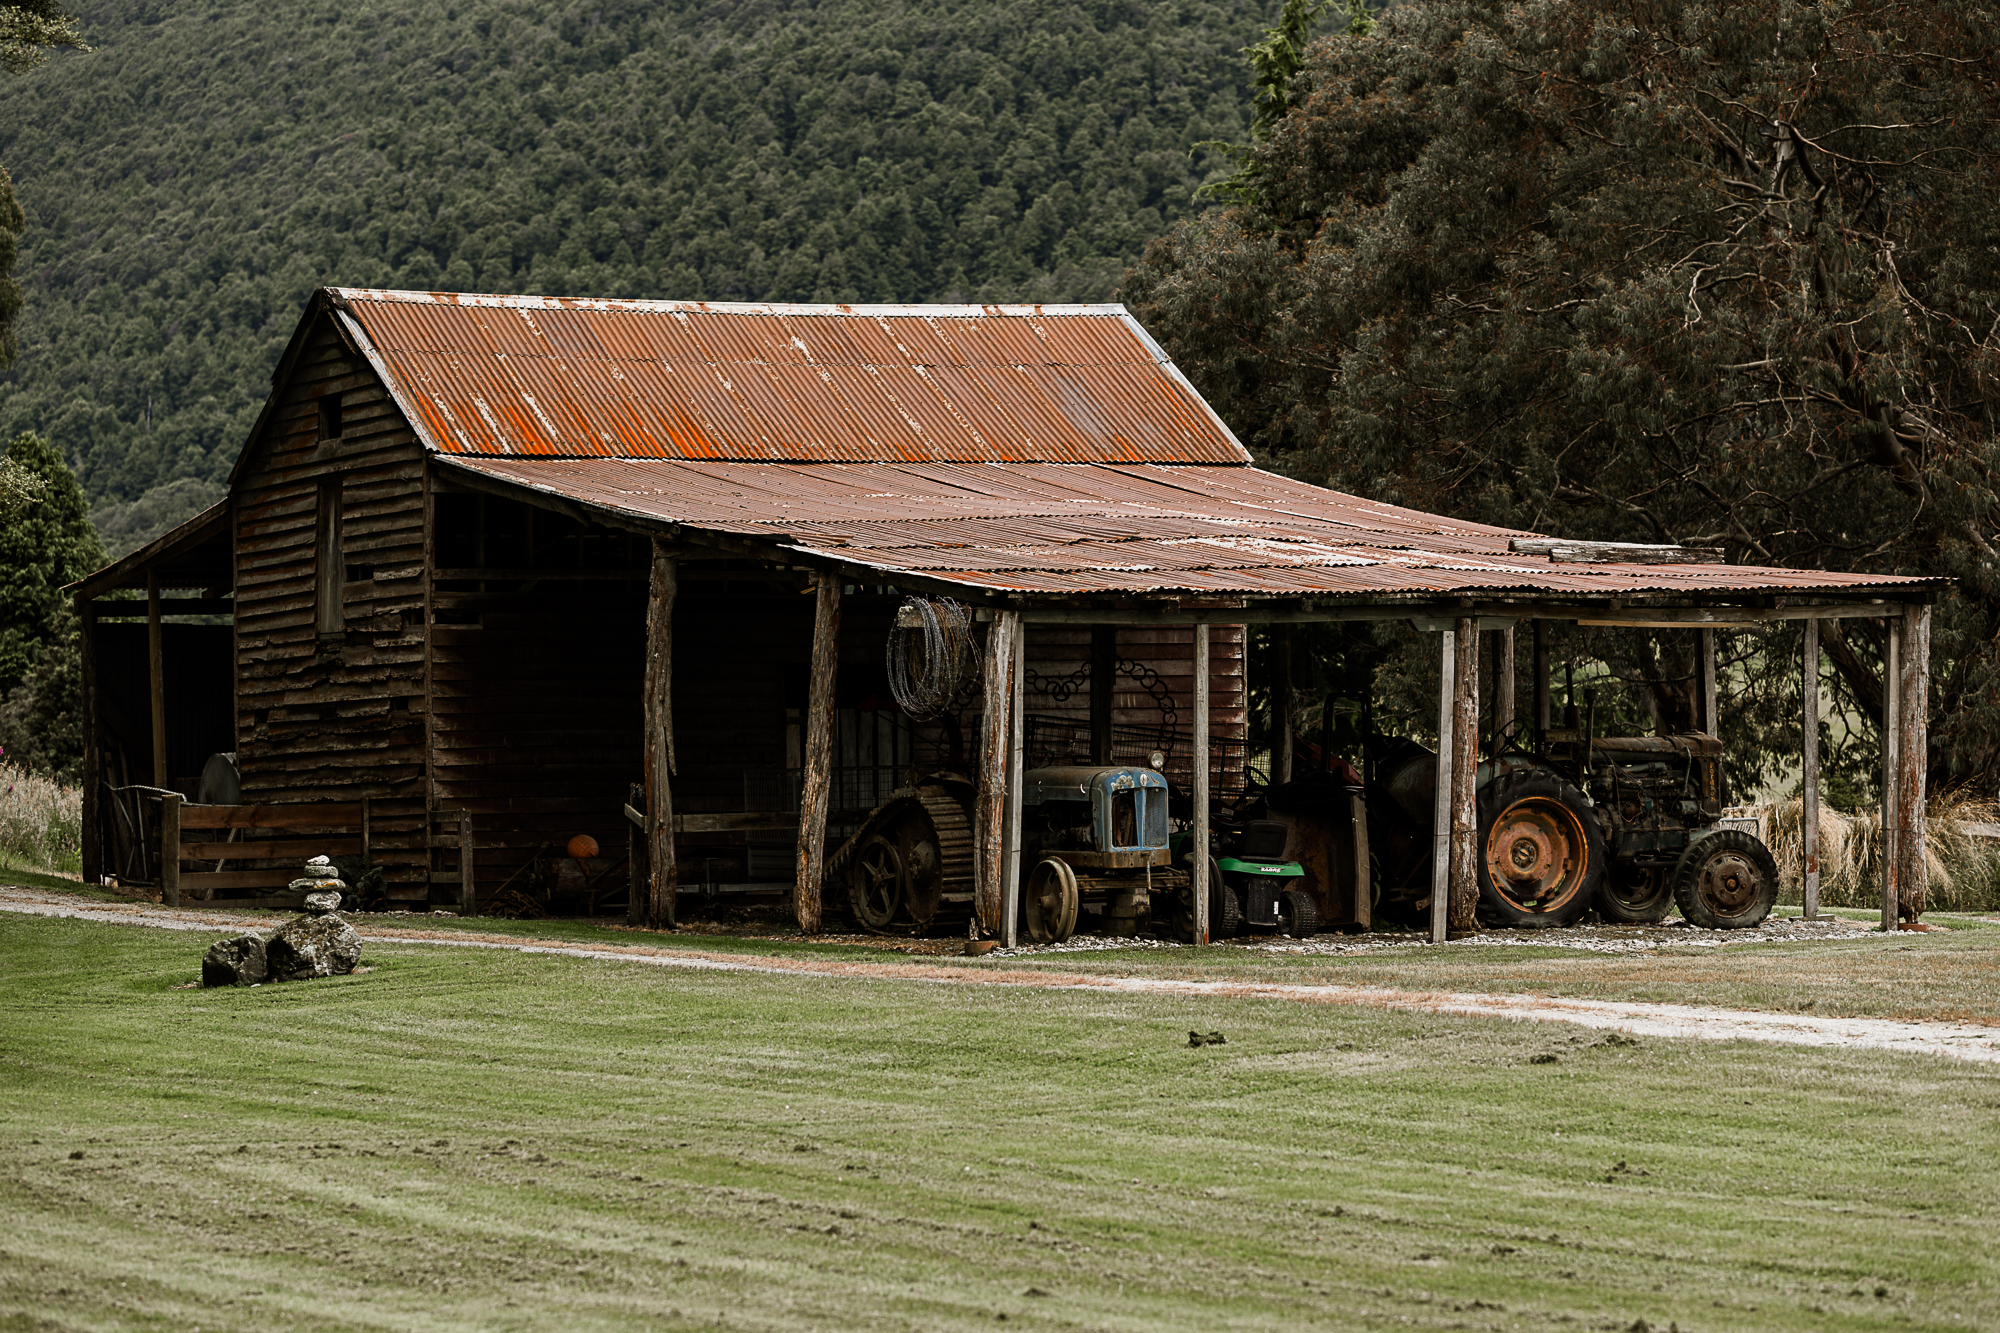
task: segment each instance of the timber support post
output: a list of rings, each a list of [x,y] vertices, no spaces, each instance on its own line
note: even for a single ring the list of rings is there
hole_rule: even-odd
[[[1449,893],[1451,834],[1453,811],[1452,757],[1454,752],[1454,689],[1456,678],[1456,634],[1451,631],[1440,632],[1440,670],[1437,757],[1434,786],[1432,868],[1429,902],[1430,941],[1435,944],[1445,943],[1448,932],[1447,902]]]
[[[1192,752],[1193,850],[1191,861],[1193,908],[1193,944],[1205,947],[1210,941],[1209,897],[1210,859],[1210,643],[1209,626],[1204,622],[1193,626],[1193,680],[1194,706]]]
[[[1928,757],[1927,718],[1931,607],[1913,602],[1905,605],[1900,625],[1898,675],[1895,687],[1898,698],[1897,714],[1900,732],[1897,744],[1899,771],[1895,789],[1897,801],[1898,913],[1901,919],[1915,922],[1927,907],[1926,800]]]
[[[459,866],[460,874],[459,897],[459,911],[462,916],[476,915],[477,901],[475,846],[471,811],[462,809],[459,815]]]
[[[150,694],[151,736],[153,755],[153,786],[160,788],[168,787],[168,767],[166,751],[166,713],[164,691],[162,610],[157,572],[149,570],[147,576],[149,688]]]
[[[1117,667],[1117,630],[1115,626],[1099,625],[1091,628],[1090,652],[1089,695],[1092,763],[1107,766],[1113,762],[1113,728]]]
[[[85,884],[102,884],[104,871],[102,792],[104,786],[102,734],[99,715],[96,655],[96,602],[79,598],[76,609],[79,624],[80,682],[80,707],[83,742],[80,867],[81,878]]]
[[[173,908],[180,908],[181,812],[182,798],[179,793],[167,792],[162,795],[159,820],[161,883],[163,905]]]
[[[1807,619],[1804,623],[1801,706],[1802,732],[1802,857],[1803,864],[1802,916],[1809,920],[1818,918],[1821,875],[1819,838],[1820,796],[1818,733],[1819,707],[1819,619]]]
[[[644,708],[645,746],[646,883],[645,924],[655,930],[677,928],[677,863],[674,839],[675,826],[672,781],[677,768],[672,705],[673,619],[678,587],[677,559],[665,542],[653,539],[647,614],[647,649]],[[815,926],[817,920],[815,880]]]
[[[980,932],[991,933],[999,926],[1002,907],[1007,813],[1009,732],[1013,712],[1012,691],[1015,643],[1021,629],[1018,612],[1002,610],[989,625],[983,669],[979,769],[975,823],[975,922]]]
[[[649,848],[647,816],[643,813],[647,804],[644,784],[634,783],[629,787],[625,810],[627,843],[628,896],[626,916],[628,926],[643,925],[649,897],[650,876],[644,874]]]
[[[1271,700],[1270,785],[1275,788],[1291,781],[1293,750],[1293,728],[1292,633],[1289,626],[1281,625],[1272,628],[1270,696]]]
[[[1479,632],[1476,619],[1460,618],[1455,629],[1452,744],[1449,750],[1440,749],[1440,763],[1449,759],[1451,804],[1448,935],[1476,933],[1478,893],[1476,875],[1477,845],[1476,775],[1479,755]]]
[[[796,918],[803,933],[816,936],[822,929],[821,881],[824,869],[824,842],[832,778],[833,718],[837,677],[842,588],[838,573],[824,572],[818,574],[802,784],[794,905]]]
[[[1492,715],[1492,740],[1489,756],[1497,758],[1515,714],[1515,627],[1511,625],[1494,633],[1494,689]]]
[[[1552,719],[1549,668],[1545,621],[1537,619],[1532,622],[1532,681],[1534,720],[1536,731],[1538,753],[1544,751]]]
[[[1016,629],[1011,657],[1008,721],[1008,751],[1004,854],[999,933],[1006,948],[1016,947],[1022,863],[1023,773],[1025,765],[1024,718],[1026,636],[1024,629]]]
[[[1883,679],[1881,835],[1882,849],[1882,887],[1880,927],[1885,933],[1896,930],[1900,904],[1899,875],[1901,869],[1899,816],[1902,808],[1898,784],[1901,768],[1898,752],[1902,729],[1900,715],[1900,642],[1902,635],[1901,616],[1885,617],[1885,666]]]
[[[1708,628],[1699,631],[1698,669],[1700,678],[1700,693],[1701,731],[1712,736],[1720,737],[1719,711],[1717,686],[1715,630]]]

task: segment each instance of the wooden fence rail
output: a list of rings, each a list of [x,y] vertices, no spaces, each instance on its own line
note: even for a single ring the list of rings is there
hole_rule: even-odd
[[[162,896],[167,906],[257,907],[290,908],[302,906],[303,894],[287,888],[309,856],[370,855],[370,802],[222,806],[189,804],[176,792],[159,792],[148,797],[156,808]],[[182,861],[231,862],[277,860],[278,866],[260,869],[183,871]],[[245,830],[324,830],[344,836],[237,839],[232,835]],[[249,897],[215,898],[217,890],[272,889],[278,892]],[[188,832],[230,831],[231,839],[187,839]],[[194,900],[183,905],[183,892]]]

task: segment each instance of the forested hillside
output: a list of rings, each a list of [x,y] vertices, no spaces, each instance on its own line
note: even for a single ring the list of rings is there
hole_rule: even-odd
[[[93,502],[129,502],[174,481],[224,477],[268,389],[268,376],[309,290],[320,283],[617,296],[894,301],[1104,299],[1147,241],[1194,207],[1189,196],[1215,162],[1189,150],[1200,139],[1242,138],[1248,111],[1241,48],[1273,19],[1273,0],[821,0],[592,0],[570,7],[516,0],[419,0],[416,4],[117,0],[80,9],[94,54],[64,53],[35,73],[0,81],[0,151],[28,220],[18,273],[27,297],[17,364],[0,376],[0,436],[42,431],[73,461]]]

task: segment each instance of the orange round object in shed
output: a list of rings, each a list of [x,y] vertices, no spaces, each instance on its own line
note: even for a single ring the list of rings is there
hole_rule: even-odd
[[[566,850],[568,856],[580,860],[596,857],[599,853],[599,846],[595,839],[586,834],[578,834],[568,842]]]

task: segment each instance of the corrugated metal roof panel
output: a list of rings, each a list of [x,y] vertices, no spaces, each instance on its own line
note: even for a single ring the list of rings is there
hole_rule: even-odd
[[[390,390],[439,451],[470,456],[668,457],[796,462],[863,461],[1245,463],[1249,457],[1119,306],[802,306],[587,300],[337,289],[332,293],[386,369]]]
[[[1249,467],[1014,463],[834,463],[807,465],[664,459],[478,459],[453,460],[482,474],[624,515],[776,542],[792,550],[862,567],[960,585],[970,591],[1076,595],[1180,593],[1257,596],[1560,595],[1625,596],[1767,593],[1866,594],[1920,584],[1923,580],[1760,567],[1705,565],[1566,565],[1508,550],[1511,539],[1536,535],[1429,515],[1310,486]]]

